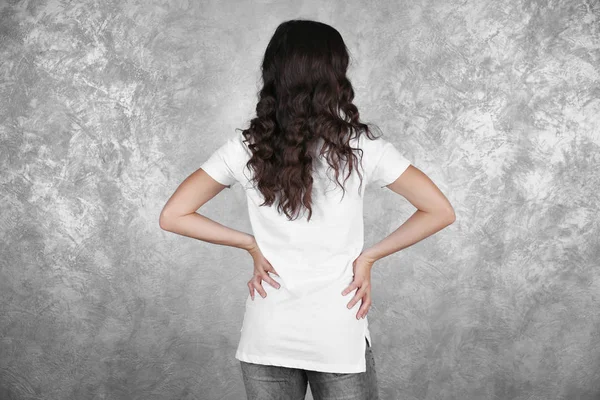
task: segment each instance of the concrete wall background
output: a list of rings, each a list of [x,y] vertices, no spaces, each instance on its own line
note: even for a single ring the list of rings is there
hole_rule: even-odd
[[[243,128],[254,112],[260,60],[271,34],[281,21],[295,17],[312,18],[334,25],[342,34],[354,58],[349,74],[363,119],[377,124],[394,143],[445,192],[456,209],[457,222],[442,232],[377,263],[373,272],[374,305],[369,315],[382,399],[600,399],[600,272],[599,268],[600,106],[600,5],[599,1],[483,1],[275,2],[113,1],[7,1],[0,8],[0,399],[241,399],[244,393],[235,353],[252,264],[244,251],[176,236],[158,229],[158,215],[169,195],[237,127]],[[366,247],[384,238],[415,210],[388,190],[371,188],[365,201]],[[251,233],[244,194],[240,187],[223,191],[202,212],[227,226]]]

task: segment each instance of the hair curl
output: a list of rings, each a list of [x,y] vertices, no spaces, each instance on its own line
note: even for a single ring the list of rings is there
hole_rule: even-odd
[[[350,167],[344,183],[355,165],[362,184],[362,175],[358,168],[355,150],[360,151],[362,164],[362,150],[349,146],[349,140],[354,137],[358,138],[362,132],[374,139],[368,125],[360,121],[357,107],[353,104],[354,90],[346,74],[349,61],[349,53],[339,32],[329,25],[315,21],[294,19],[281,23],[277,28],[266,49],[261,67],[263,86],[259,92],[255,118],[251,119],[249,128],[241,131],[252,154],[246,166],[254,172],[252,180],[265,199],[261,205],[271,206],[279,197],[277,212],[283,211],[289,220],[296,217],[304,206],[308,211],[308,221],[312,215],[313,158],[325,155],[329,166],[334,169],[337,184],[342,162],[347,162]],[[319,154],[315,154],[316,143],[323,138],[323,146]]]

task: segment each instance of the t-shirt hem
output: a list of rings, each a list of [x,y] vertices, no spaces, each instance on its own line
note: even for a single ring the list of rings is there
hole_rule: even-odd
[[[363,367],[351,364],[329,364],[297,360],[282,359],[274,357],[268,357],[248,354],[240,352],[236,352],[235,356],[236,360],[252,363],[267,365],[271,365],[315,371],[334,373],[360,373],[366,371],[366,363],[363,369]]]

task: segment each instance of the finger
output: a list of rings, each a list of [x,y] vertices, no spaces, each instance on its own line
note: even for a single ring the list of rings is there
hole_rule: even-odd
[[[269,267],[269,269],[267,271],[272,273],[278,276],[280,275],[278,273],[270,263],[269,261],[265,259],[265,260],[267,263]]]
[[[356,317],[358,319],[365,318],[367,314],[370,307],[370,305],[362,305]],[[363,304],[367,304],[369,303],[365,303]]]
[[[275,281],[272,277],[267,274],[265,274],[264,278],[263,276],[263,281],[265,281],[275,288],[279,289],[280,285],[279,283]]]
[[[363,297],[363,300],[360,308],[358,312],[357,313],[357,319],[363,318],[366,316],[371,305],[371,301],[370,296],[368,293]]]
[[[352,291],[358,287],[358,282],[354,281],[350,284],[350,285],[343,290],[342,295],[344,296],[348,293]]]
[[[250,295],[253,302],[254,299],[254,289],[252,285],[252,281],[249,281],[247,285],[249,289]]]
[[[362,289],[364,288],[362,287],[356,292],[355,296],[352,299],[348,304],[348,308],[350,309],[353,308],[356,303],[365,295],[366,289]]]
[[[270,271],[274,271],[274,268],[269,261],[265,258],[264,257],[264,261],[265,261],[269,268],[266,270]]]
[[[261,297],[265,298],[267,296],[266,292],[262,286],[263,285],[259,282],[255,282],[254,285],[253,285],[256,290],[261,296]]]

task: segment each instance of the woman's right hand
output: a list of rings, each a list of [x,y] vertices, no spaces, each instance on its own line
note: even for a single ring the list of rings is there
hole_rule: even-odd
[[[252,300],[254,300],[254,292],[255,290],[264,298],[268,295],[262,286],[262,281],[265,281],[274,287],[278,289],[280,288],[280,284],[273,279],[269,274],[270,272],[278,276],[279,275],[274,268],[261,252],[257,244],[254,244],[248,251],[251,255],[254,261],[254,266],[253,277],[249,280],[247,284]]]

